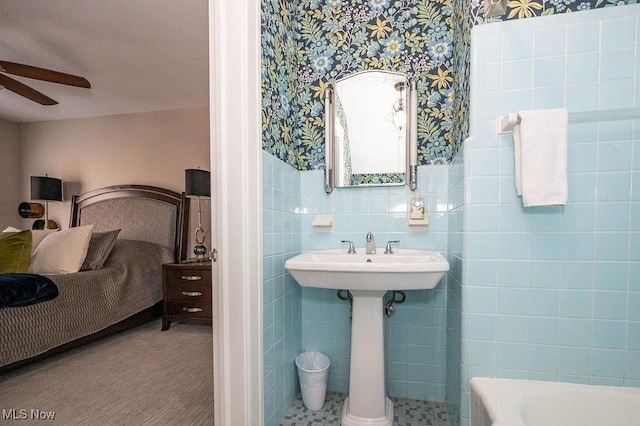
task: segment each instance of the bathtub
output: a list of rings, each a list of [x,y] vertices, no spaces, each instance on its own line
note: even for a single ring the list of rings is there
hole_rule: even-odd
[[[640,388],[601,386],[551,382],[488,378],[475,377],[470,380],[470,426],[640,426]]]

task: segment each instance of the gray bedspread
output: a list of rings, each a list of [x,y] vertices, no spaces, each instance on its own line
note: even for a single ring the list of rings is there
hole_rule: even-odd
[[[162,264],[173,262],[173,256],[171,251],[159,245],[142,241],[124,240],[118,239],[103,269],[64,275],[48,275],[59,288],[59,297],[36,305],[0,309],[0,366],[38,355],[58,346],[101,330],[151,306],[162,299]]]

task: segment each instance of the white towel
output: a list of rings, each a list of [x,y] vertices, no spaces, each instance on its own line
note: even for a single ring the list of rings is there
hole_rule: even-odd
[[[515,178],[517,193],[522,196],[524,207],[556,205],[566,205],[568,193],[567,184],[567,131],[568,115],[566,109],[559,109],[518,111],[519,121],[514,128]]]

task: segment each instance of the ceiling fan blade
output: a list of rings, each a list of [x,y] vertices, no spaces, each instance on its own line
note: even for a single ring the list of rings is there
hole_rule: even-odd
[[[85,88],[91,88],[89,81],[82,77],[51,70],[22,64],[4,61],[0,61],[0,71],[3,71],[9,74],[56,83]]]
[[[18,81],[6,76],[7,75],[0,74],[0,86],[2,86],[8,90],[13,92],[19,95],[27,98],[42,105],[54,105],[59,103],[38,91]]]

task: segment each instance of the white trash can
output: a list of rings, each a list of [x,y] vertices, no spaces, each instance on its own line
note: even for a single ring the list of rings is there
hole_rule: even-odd
[[[297,368],[303,401],[304,405],[310,410],[315,411],[319,410],[323,407],[325,400],[328,377],[328,373],[330,365],[330,359],[324,354],[317,352],[303,352],[296,357],[295,361]]]

